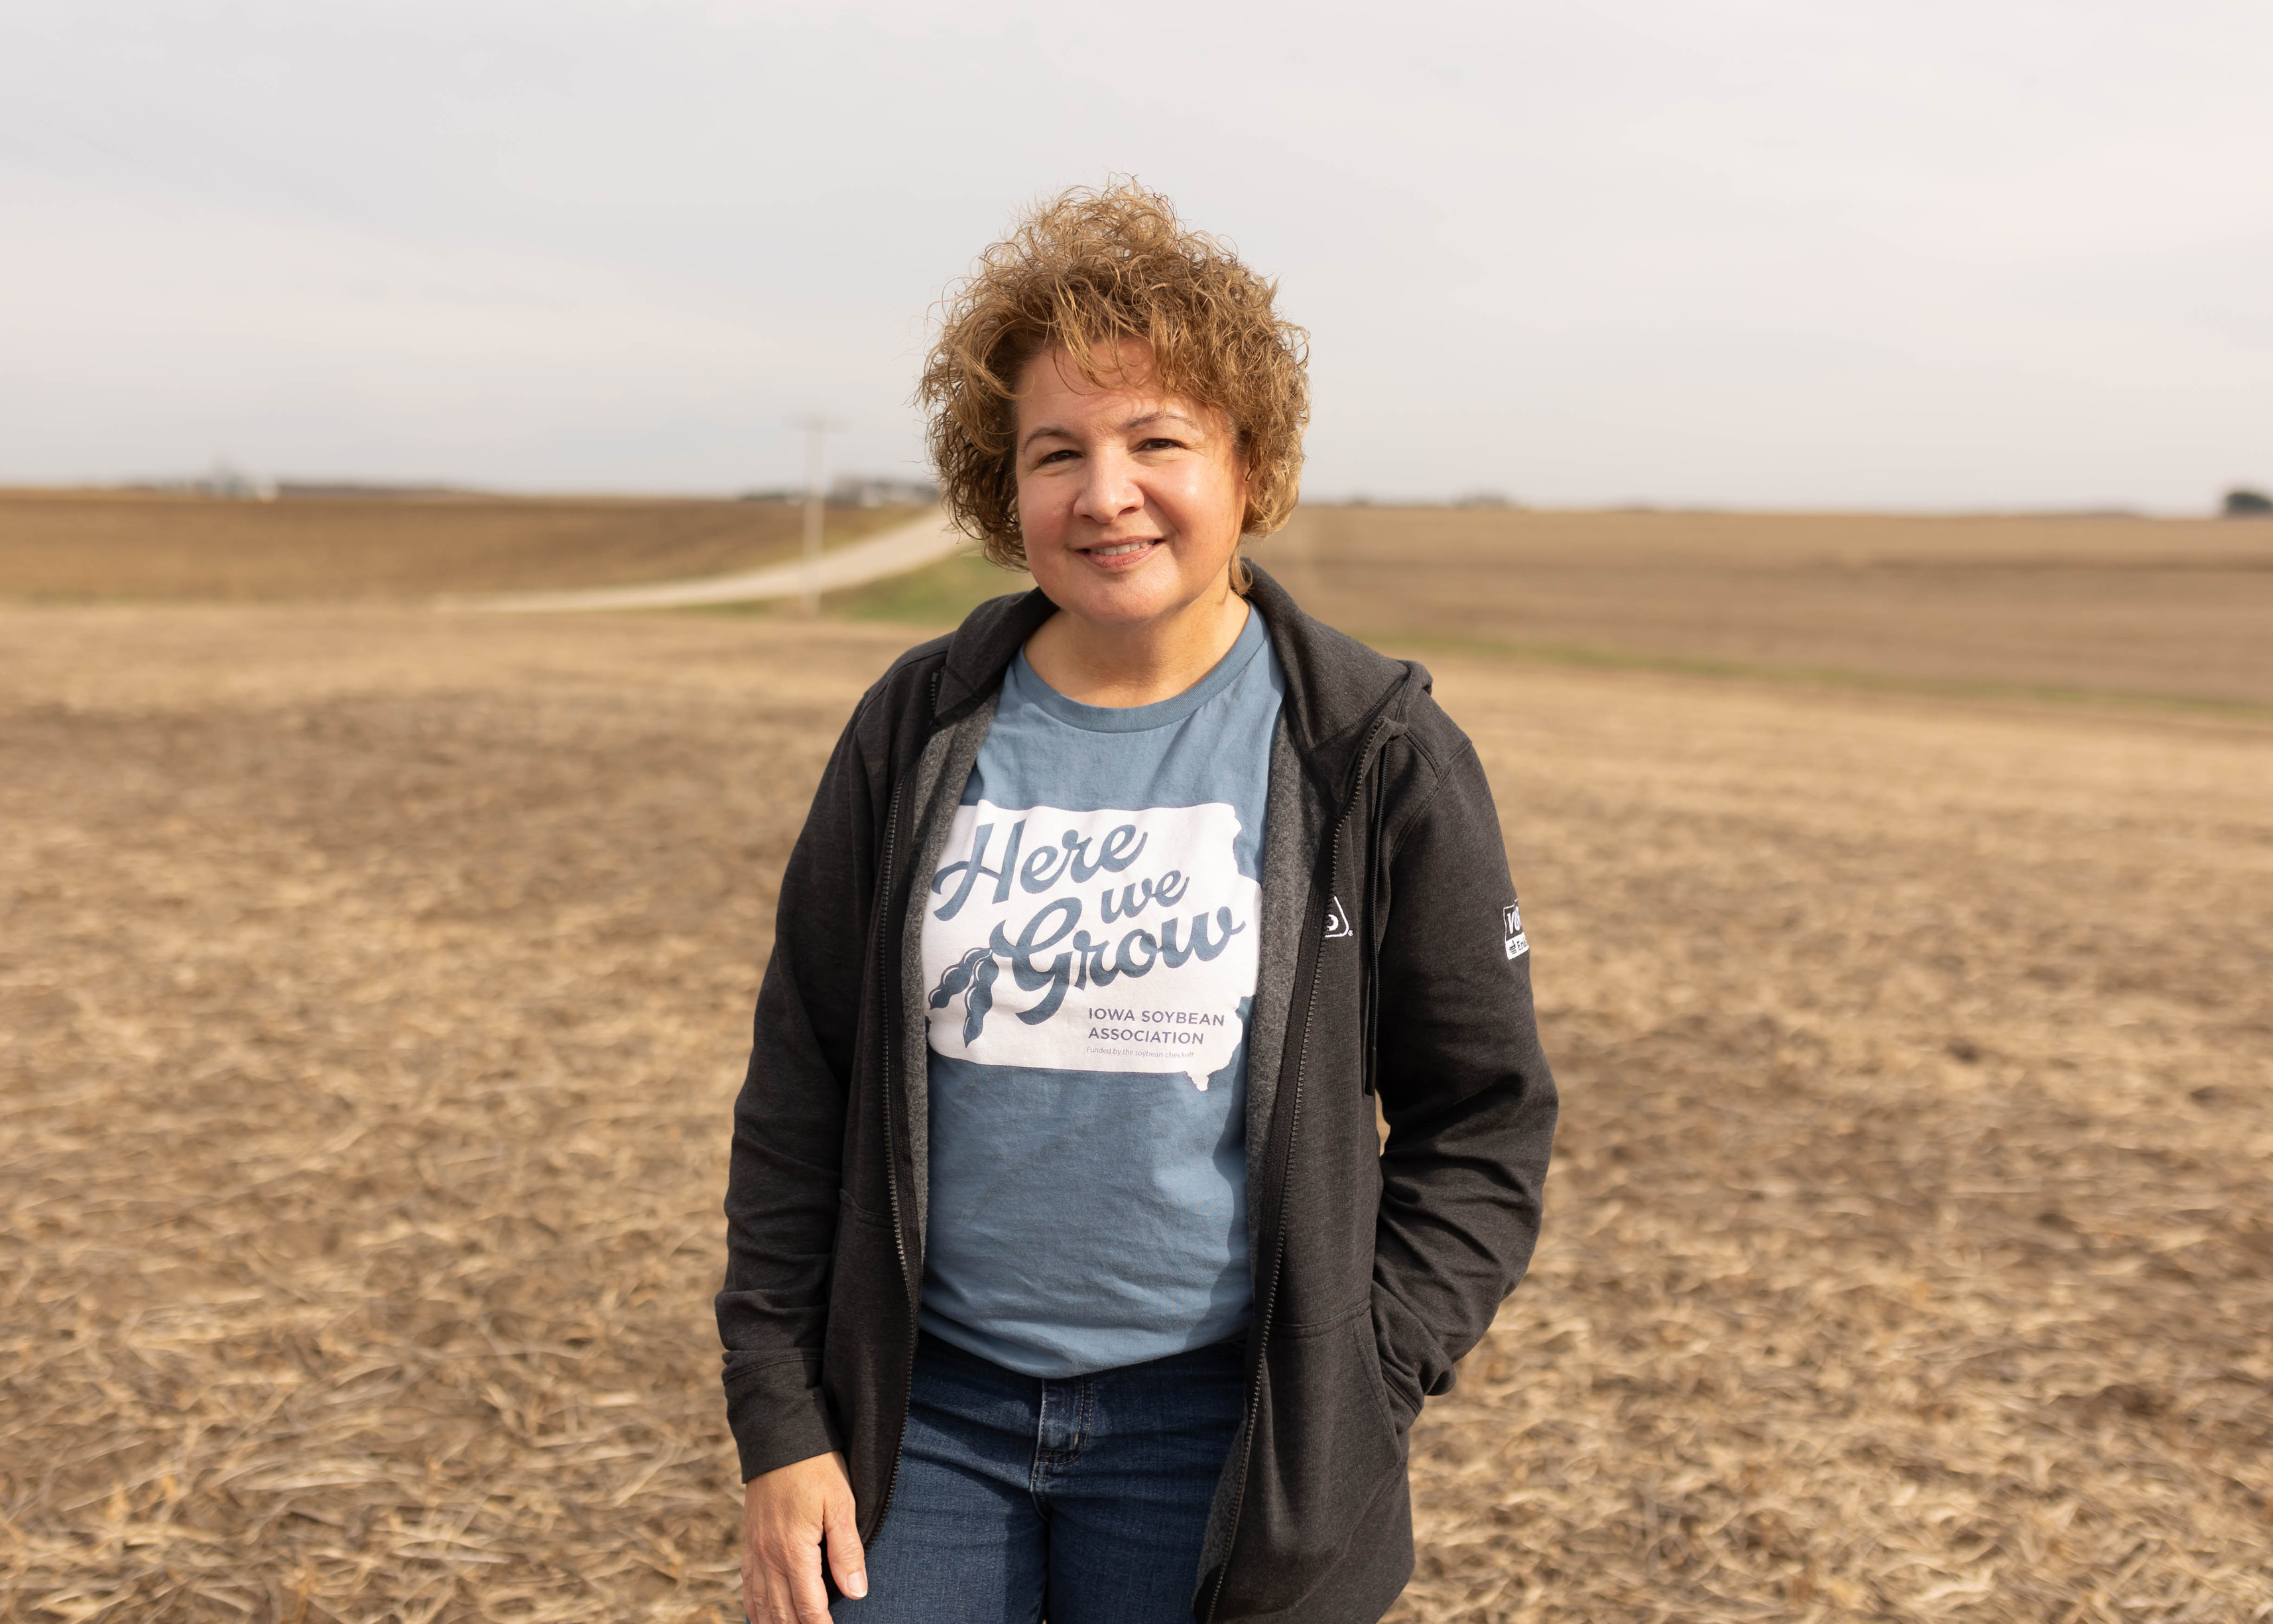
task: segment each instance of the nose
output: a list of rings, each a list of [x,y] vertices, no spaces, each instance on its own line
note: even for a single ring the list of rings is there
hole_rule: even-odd
[[[1144,508],[1144,495],[1134,477],[1135,464],[1123,450],[1114,447],[1099,447],[1088,457],[1083,484],[1076,502],[1076,515],[1100,525],[1109,525],[1118,518]]]

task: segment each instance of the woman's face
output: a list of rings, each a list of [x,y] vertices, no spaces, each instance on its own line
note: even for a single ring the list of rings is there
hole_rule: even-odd
[[[1236,548],[1246,506],[1245,466],[1222,414],[1148,384],[1149,347],[1123,344],[1102,388],[1089,383],[1061,350],[1046,350],[1029,364],[1020,382],[1015,447],[1018,511],[1031,574],[1054,604],[1079,619],[1120,626],[1156,621],[1227,590],[1227,570]]]

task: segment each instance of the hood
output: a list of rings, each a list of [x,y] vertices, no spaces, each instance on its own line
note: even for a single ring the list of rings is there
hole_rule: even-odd
[[[1418,663],[1392,659],[1308,615],[1267,572],[1250,564],[1253,581],[1247,598],[1263,620],[1287,681],[1286,709],[1290,740],[1320,789],[1331,801],[1349,780],[1377,717],[1393,699],[1392,728],[1415,694],[1429,690],[1429,674]],[[1039,589],[989,600],[971,611],[949,641],[933,710],[934,727],[959,720],[996,688],[1014,656],[1057,607]]]

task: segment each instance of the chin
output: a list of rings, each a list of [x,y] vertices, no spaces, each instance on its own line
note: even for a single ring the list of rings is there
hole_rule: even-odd
[[[1107,622],[1135,622],[1148,620],[1175,608],[1184,600],[1183,583],[1174,571],[1142,568],[1122,576],[1108,576],[1083,561],[1066,569],[1048,571],[1046,576],[1037,575],[1038,583],[1058,605],[1088,618]]]
[[[1087,620],[1107,624],[1136,624],[1154,619],[1177,606],[1172,594],[1091,585],[1088,590],[1050,595],[1059,606]]]

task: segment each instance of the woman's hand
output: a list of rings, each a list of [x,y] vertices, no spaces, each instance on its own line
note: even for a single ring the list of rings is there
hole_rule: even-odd
[[[827,1624],[830,1615],[822,1576],[821,1547],[825,1542],[829,1569],[841,1593],[856,1600],[866,1594],[864,1553],[856,1530],[854,1501],[843,1455],[835,1452],[785,1465],[746,1483],[742,1578],[743,1602],[750,1624]]]

